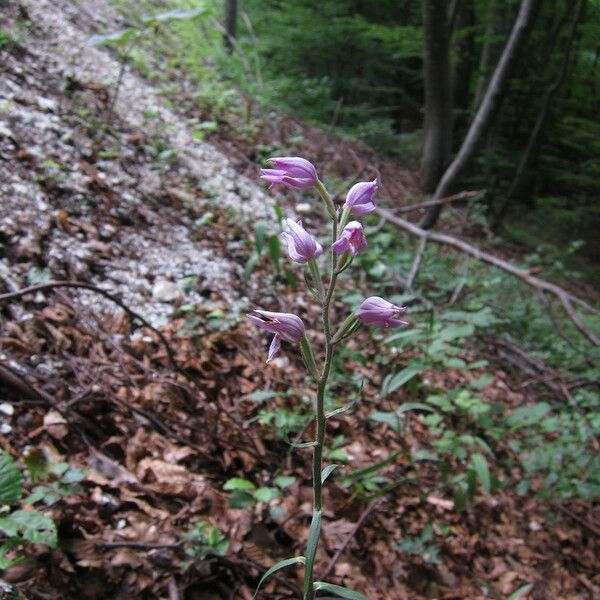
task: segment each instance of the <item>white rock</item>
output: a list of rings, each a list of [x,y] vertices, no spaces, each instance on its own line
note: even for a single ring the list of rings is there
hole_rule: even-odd
[[[1,402],[3,403],[0,403],[0,413],[1,413],[8,416],[12,416],[14,413],[14,407],[10,404],[5,402]]]
[[[182,299],[183,295],[177,284],[166,280],[159,280],[153,285],[152,296],[158,301],[168,303],[174,302]]]

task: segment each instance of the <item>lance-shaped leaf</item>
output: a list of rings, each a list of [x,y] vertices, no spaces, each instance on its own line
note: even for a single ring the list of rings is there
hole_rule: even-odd
[[[255,592],[253,596],[253,600],[255,598],[263,582],[269,577],[279,570],[291,565],[300,563],[303,564],[305,563],[305,556],[298,556],[292,558],[286,559],[279,562],[267,570],[260,580],[258,584]]]
[[[343,598],[350,600],[369,600],[368,597],[360,593],[341,586],[336,585],[318,581],[314,583],[314,588],[316,591],[323,590],[331,593]]]
[[[339,465],[335,464],[332,464],[327,466],[322,470],[321,477],[321,481],[323,484],[326,480],[331,474]]]

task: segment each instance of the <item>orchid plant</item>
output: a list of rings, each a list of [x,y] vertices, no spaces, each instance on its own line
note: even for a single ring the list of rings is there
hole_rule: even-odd
[[[340,586],[314,580],[314,563],[320,535],[323,506],[322,493],[324,482],[334,469],[335,465],[322,466],[327,418],[333,416],[325,413],[325,395],[328,387],[334,353],[337,346],[348,339],[362,325],[385,328],[395,328],[408,325],[400,317],[405,311],[404,307],[397,306],[380,297],[369,297],[339,324],[335,333],[330,313],[338,276],[350,266],[355,256],[368,245],[361,224],[358,220],[349,221],[351,217],[361,217],[371,214],[376,208],[373,198],[377,190],[377,181],[359,182],[350,189],[341,208],[336,208],[332,198],[321,181],[313,164],[301,157],[278,157],[269,160],[273,168],[261,169],[261,178],[270,184],[270,188],[279,185],[294,189],[315,189],[324,203],[331,220],[331,242],[329,246],[328,277],[323,276],[317,260],[323,253],[323,247],[303,226],[300,220],[286,219],[287,230],[280,235],[286,243],[290,260],[306,266],[305,282],[321,307],[321,325],[325,339],[324,357],[317,362],[303,321],[299,316],[290,313],[255,310],[248,315],[249,320],[258,327],[274,334],[267,356],[268,364],[281,349],[281,341],[298,344],[309,373],[316,385],[315,413],[316,429],[315,441],[297,446],[313,448],[313,513],[305,555],[283,560],[269,569],[259,582],[259,588],[265,579],[281,568],[299,563],[305,566],[303,593],[304,600],[314,600],[316,591],[323,590],[344,598],[367,600],[364,595]],[[337,409],[336,414],[345,409]]]

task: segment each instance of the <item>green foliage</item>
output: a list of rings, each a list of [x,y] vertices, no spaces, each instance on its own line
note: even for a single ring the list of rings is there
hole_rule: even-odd
[[[425,253],[417,282],[418,292],[436,303],[436,309],[418,313],[419,301],[411,293],[392,297],[397,303],[413,303],[408,312],[411,328],[393,331],[384,340],[402,360],[399,364],[388,355],[376,357],[387,373],[382,382],[381,394],[389,404],[401,391],[408,400],[389,410],[374,410],[369,417],[374,421],[387,424],[398,436],[402,436],[404,415],[407,410],[415,410],[429,430],[429,445],[411,456],[416,469],[422,460],[436,460],[440,473],[439,488],[453,495],[457,509],[463,508],[480,493],[493,493],[516,467],[521,475],[515,483],[520,494],[532,493],[551,501],[574,497],[590,498],[598,496],[600,464],[590,445],[598,432],[598,398],[593,387],[573,391],[571,405],[551,404],[550,399],[510,410],[506,405],[485,401],[485,389],[495,381],[491,373],[480,372],[489,365],[485,360],[473,361],[471,350],[479,347],[481,340],[499,337],[521,346],[559,371],[566,365],[579,365],[564,375],[594,381],[600,377],[599,354],[563,319],[559,333],[546,309],[528,288],[511,276],[479,264],[456,264],[456,259],[431,249]],[[357,257],[366,276],[362,283],[388,297],[389,282],[406,274],[415,255],[412,251],[392,244],[394,237],[384,228],[369,237],[369,249]],[[452,377],[464,378],[464,384],[448,390],[433,389],[422,380],[430,368],[452,371]],[[526,266],[543,264],[558,276],[565,272],[561,254],[542,252],[527,257]],[[376,472],[377,480],[360,485],[363,494],[378,485],[382,489],[392,483]],[[461,303],[448,304],[460,284],[465,298]],[[351,307],[361,300],[351,293],[344,299]],[[511,449],[507,457],[506,444]]]
[[[280,490],[290,486],[295,482],[295,477],[287,476],[279,476],[274,479],[275,487],[256,487],[251,481],[236,477],[230,479],[224,484],[223,489],[230,492],[229,505],[232,508],[237,508],[241,509],[251,507],[257,502],[263,502],[267,504],[281,496]]]
[[[21,470],[10,455],[0,451],[0,515],[0,530],[6,537],[0,549],[0,569],[5,569],[22,560],[21,548],[25,542],[37,544],[45,544],[52,547],[56,546],[57,540],[56,526],[51,518],[39,511],[29,507],[42,499],[46,505],[50,505],[66,494],[81,491],[77,484],[85,476],[81,471],[69,468],[65,463],[49,466],[46,462],[39,459],[39,454],[31,454],[25,459],[32,481],[44,480],[53,476],[58,480],[46,486],[38,486],[27,499],[23,500],[24,478]],[[27,507],[11,510],[15,505]]]
[[[218,529],[212,525],[203,521],[199,521],[184,537],[184,550],[189,559],[184,562],[184,569],[186,569],[197,560],[200,560],[212,555],[219,556],[225,556],[229,547],[229,543],[226,537],[222,535]]]
[[[433,525],[428,523],[417,537],[408,537],[399,541],[398,546],[399,550],[408,554],[420,556],[426,562],[432,564],[439,564],[440,560],[440,547],[436,540]]]

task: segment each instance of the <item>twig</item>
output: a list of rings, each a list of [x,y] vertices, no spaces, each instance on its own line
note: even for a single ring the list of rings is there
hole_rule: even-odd
[[[572,304],[576,304],[589,311],[596,313],[600,312],[586,302],[557,285],[538,278],[530,274],[527,270],[519,268],[510,263],[484,251],[458,238],[445,234],[427,231],[385,209],[377,209],[377,213],[395,225],[407,231],[412,235],[421,238],[427,237],[427,240],[440,244],[450,246],[472,256],[481,262],[485,262],[509,273],[535,288],[552,294],[559,299],[565,311],[579,332],[595,345],[600,346],[600,338],[584,324],[582,320],[575,310]]]
[[[411,212],[417,210],[450,203],[475,197],[482,193],[479,191],[465,191],[437,200],[431,200],[406,206],[399,207],[394,209],[397,212],[402,213]]]
[[[169,581],[168,587],[169,599],[170,600],[180,600],[180,598],[176,582],[175,577],[172,577]]]
[[[170,365],[173,369],[178,370],[177,364],[174,357],[172,350],[167,340],[163,334],[138,313],[126,305],[114,295],[101,288],[87,283],[75,281],[51,281],[46,283],[34,285],[17,291],[0,295],[0,303],[6,302],[17,299],[29,294],[46,291],[57,288],[72,288],[83,289],[97,293],[108,299],[119,306],[133,321],[137,320],[157,335],[166,349]]]
[[[183,544],[182,542],[172,543],[153,543],[129,541],[120,541],[112,542],[94,541],[93,546],[100,549],[109,549],[128,548],[142,550],[165,549],[177,549],[181,548]]]
[[[43,390],[36,387],[28,382],[18,373],[6,365],[0,363],[0,381],[17,390],[27,397],[34,399],[38,399],[51,406],[56,406],[57,403],[55,399]]]
[[[428,237],[427,235],[420,238],[419,245],[408,276],[406,282],[406,286],[408,290],[411,290],[415,279],[421,264],[425,249]]]
[[[560,505],[554,506],[561,512],[565,514],[577,522],[591,531],[595,535],[597,539],[600,539],[600,529],[593,524],[589,522],[570,510]]]
[[[468,274],[469,266],[470,259],[467,257],[464,264],[462,276],[451,297],[449,304],[452,305],[457,301],[466,283]]]
[[[363,524],[368,517],[373,511],[381,500],[381,498],[377,498],[369,503],[367,507],[363,512],[352,530],[348,535],[329,563],[325,570],[320,577],[321,580],[325,580],[330,574],[341,556],[351,541],[352,541]]]

